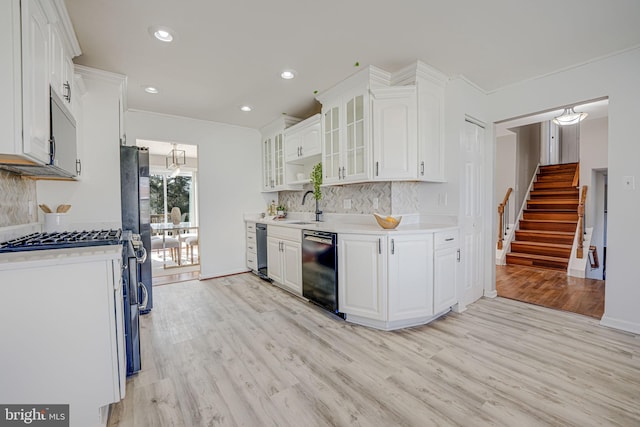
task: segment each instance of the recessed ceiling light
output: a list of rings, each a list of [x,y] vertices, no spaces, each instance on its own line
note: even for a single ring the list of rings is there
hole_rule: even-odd
[[[285,70],[280,74],[281,78],[286,79],[293,79],[295,76],[295,71],[291,70]]]
[[[151,94],[156,94],[159,92],[157,88],[152,86],[143,86],[144,91]]]
[[[173,41],[175,37],[175,32],[171,29],[167,27],[161,26],[151,26],[148,30],[151,35],[158,40],[168,43]]]
[[[240,107],[240,110],[244,112],[248,112],[252,111],[252,107],[251,107],[247,105],[244,105]]]

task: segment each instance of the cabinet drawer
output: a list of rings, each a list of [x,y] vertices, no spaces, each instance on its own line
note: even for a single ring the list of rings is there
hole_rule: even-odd
[[[301,229],[291,227],[279,226],[267,225],[267,236],[282,239],[290,240],[296,242],[301,242]]]
[[[247,238],[246,242],[247,252],[254,253],[256,253],[257,249],[256,233],[247,233]]]
[[[458,229],[452,230],[443,231],[435,233],[434,240],[434,245],[435,249],[445,248],[458,246]]]
[[[252,222],[247,222],[246,225],[246,229],[248,233],[255,233],[256,231],[256,223]]]
[[[257,271],[257,254],[248,252],[246,258],[246,266],[252,270]]]

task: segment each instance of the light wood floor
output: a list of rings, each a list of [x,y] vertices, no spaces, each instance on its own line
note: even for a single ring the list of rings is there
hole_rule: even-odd
[[[568,276],[565,271],[560,271],[515,265],[506,265],[504,266],[496,266],[496,289],[499,296],[548,307],[577,313],[600,319],[604,312],[605,280],[584,279]]]
[[[395,332],[382,332],[346,323],[250,275],[244,274],[214,280],[186,282],[154,288],[154,310],[142,319],[142,372],[128,381],[126,399],[113,407],[109,426],[376,426],[481,426],[490,425],[513,426],[640,426],[640,336],[601,327],[596,319],[499,298],[481,300],[469,306],[465,313],[448,315],[428,325]]]

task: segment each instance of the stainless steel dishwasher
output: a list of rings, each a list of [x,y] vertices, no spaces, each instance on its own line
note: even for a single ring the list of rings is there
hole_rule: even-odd
[[[308,230],[303,230],[302,243],[302,271],[303,287],[302,294],[312,302],[329,311],[342,317],[338,310],[337,234],[328,232]]]

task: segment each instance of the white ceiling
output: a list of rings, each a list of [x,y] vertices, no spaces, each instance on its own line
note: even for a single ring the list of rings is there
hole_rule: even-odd
[[[485,91],[492,91],[504,86],[569,67],[640,45],[640,0],[449,0],[403,0],[396,2],[376,0],[65,0],[83,54],[75,59],[76,63],[128,75],[128,108],[190,117],[258,128],[274,120],[283,113],[304,118],[318,110],[313,92],[326,90],[358,69],[354,64],[375,65],[391,72],[419,59],[451,76],[463,75]],[[176,40],[170,44],[155,41],[147,30],[152,25],[168,26],[177,32]],[[278,76],[284,68],[296,69],[298,77],[285,82]],[[152,96],[142,90],[142,85],[153,85],[161,91]],[[255,109],[249,113],[242,113],[237,107],[247,103]]]

